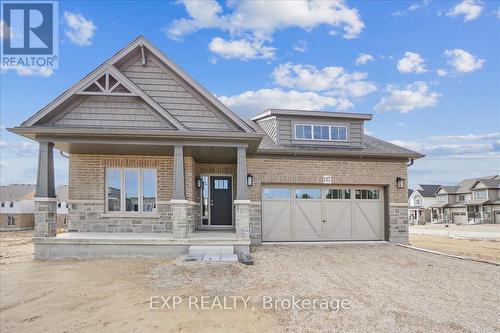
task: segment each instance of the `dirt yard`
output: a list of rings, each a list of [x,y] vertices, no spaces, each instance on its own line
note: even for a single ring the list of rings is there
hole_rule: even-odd
[[[267,246],[257,247],[253,251],[255,266],[246,266],[235,263],[214,263],[184,262],[180,260],[115,259],[80,261],[73,260],[42,262],[32,259],[33,247],[30,241],[31,233],[2,233],[0,245],[1,332],[150,332],[252,332],[299,331],[322,332],[339,331],[348,332],[385,331],[412,332],[491,332],[500,331],[496,310],[499,302],[500,267],[492,265],[449,258],[385,244],[369,245]],[[150,310],[150,298],[157,295],[168,296],[181,296],[183,300],[190,296],[239,295],[250,296],[253,309],[221,310],[189,310],[185,304],[176,310]],[[269,295],[278,298],[286,298],[292,295],[303,298],[348,299],[351,304],[350,309],[337,312],[326,310],[264,310],[261,305],[261,297]]]
[[[483,260],[495,262],[500,264],[500,241],[491,241],[473,240],[435,236],[412,234],[410,234],[410,245],[417,247],[440,252],[475,258]]]

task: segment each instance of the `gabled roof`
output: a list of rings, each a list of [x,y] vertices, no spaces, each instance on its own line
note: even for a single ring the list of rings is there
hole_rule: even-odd
[[[408,198],[410,198],[412,194],[414,191],[415,190],[409,189],[408,190]]]
[[[146,51],[149,52],[161,62],[161,64],[171,71],[201,98],[203,98],[222,114],[245,133],[255,133],[252,128],[237,116],[213,95],[204,88],[145,38],[143,36],[139,36],[127,46],[114,55],[54,100],[41,110],[24,122],[22,123],[21,127],[31,127],[35,126],[43,119],[50,118],[58,107],[69,107],[74,101],[75,96],[93,94],[101,94],[101,91],[85,91],[85,88],[92,84],[105,73],[111,73],[126,89],[130,91],[130,95],[139,97],[143,100],[153,109],[160,114],[174,126],[176,130],[183,131],[187,131],[186,127],[174,117],[157,102],[147,94],[117,69],[118,64],[125,61],[125,58],[139,50],[144,55]]]
[[[486,188],[491,189],[496,189],[500,187],[500,178],[496,178],[494,179],[479,179],[474,182],[471,186],[470,189],[473,189],[478,183],[482,183]]]
[[[252,118],[253,121],[255,121],[266,118],[280,115],[295,116],[319,117],[334,118],[360,119],[365,120],[372,120],[372,114],[358,113],[341,112],[321,111],[306,110],[288,109],[269,109],[264,112]]]
[[[0,201],[19,201],[25,198],[29,199],[31,195],[35,196],[34,195],[36,189],[36,185],[30,184],[12,184],[5,186],[1,186],[0,191]]]
[[[421,196],[426,197],[433,197],[436,192],[440,187],[442,185],[434,184],[419,184],[417,188],[416,189]]]
[[[437,194],[438,191],[442,189],[444,191],[448,194],[452,194],[457,193],[458,189],[459,191],[460,186],[440,186],[436,191],[435,193]]]

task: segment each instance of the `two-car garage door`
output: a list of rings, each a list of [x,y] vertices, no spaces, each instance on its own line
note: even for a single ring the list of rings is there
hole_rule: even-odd
[[[382,187],[336,186],[308,186],[274,185],[272,186],[264,186],[262,192],[262,233],[263,241],[308,241],[331,240],[384,240],[384,200]]]

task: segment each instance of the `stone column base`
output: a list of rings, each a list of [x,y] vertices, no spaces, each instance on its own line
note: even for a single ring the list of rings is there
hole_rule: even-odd
[[[248,239],[250,236],[250,200],[234,200],[235,208],[235,224],[236,234],[238,238],[243,238]]]
[[[409,240],[408,214],[408,208],[407,204],[389,203],[389,236],[388,241],[392,243],[408,244]]]
[[[55,237],[57,229],[57,198],[35,198],[35,211],[34,215],[35,219],[35,228],[34,237]]]
[[[186,200],[171,200],[172,218],[172,226],[173,234],[174,238],[187,238],[194,230],[193,218],[190,215],[191,212],[190,207],[190,203]]]

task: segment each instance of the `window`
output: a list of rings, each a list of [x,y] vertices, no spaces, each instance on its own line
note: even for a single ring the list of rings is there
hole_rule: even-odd
[[[57,205],[58,208],[61,208],[61,202],[58,202]]]
[[[355,199],[368,200],[375,200],[379,199],[379,190],[358,189],[357,189],[355,192]]]
[[[66,204],[66,208],[68,209],[69,208],[69,204],[67,202]]]
[[[4,208],[5,206],[5,202],[1,202],[1,207]]]
[[[328,140],[330,139],[329,134],[329,126],[322,126],[316,125],[314,126],[313,127],[313,138],[316,140]]]
[[[108,168],[106,171],[106,181],[107,211],[114,212],[153,212],[156,207],[156,170],[152,169],[132,169]]]
[[[291,190],[288,188],[265,188],[263,192],[263,198],[267,200],[289,200],[291,196]]]
[[[437,198],[437,202],[440,203],[446,203],[447,201],[447,195],[438,195]]]
[[[345,127],[333,126],[330,128],[331,136],[331,140],[336,141],[346,141],[347,139],[347,128]]]
[[[14,202],[11,201],[9,205],[11,209],[12,208],[14,207]]]
[[[214,182],[214,189],[219,189],[224,190],[229,189],[229,181],[226,179],[215,179]]]
[[[67,217],[63,217],[63,224],[66,225],[67,225]]]
[[[142,170],[142,188],[143,212],[152,212],[156,206],[156,170]]]
[[[486,190],[481,190],[479,191],[475,191],[473,192],[474,196],[474,199],[486,199],[487,197],[487,195]]]
[[[347,189],[329,189],[326,193],[326,199],[350,199],[351,197],[351,190]]]
[[[311,125],[296,125],[296,130],[295,135],[296,139],[303,139],[308,140],[312,139],[312,136]]]
[[[459,196],[458,194],[458,202],[464,202],[465,200],[465,196],[464,194],[460,194]]]
[[[202,198],[202,217],[204,217],[203,222],[204,225],[208,225],[209,207],[209,202],[208,204],[209,196],[209,176],[201,176],[202,182],[201,194]]]
[[[8,226],[14,226],[15,224],[15,216],[8,216],[8,220],[7,222]]]
[[[314,125],[306,124],[295,124],[295,139],[300,140],[311,140],[334,141],[347,141],[347,127],[345,126]]]
[[[421,204],[421,199],[419,198],[415,198],[415,204],[416,206],[420,206]]]
[[[311,189],[297,189],[296,192],[295,197],[298,199],[320,199],[321,197],[321,189],[317,188],[313,188]]]

